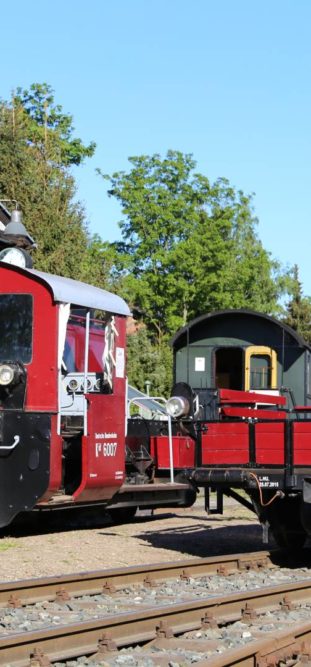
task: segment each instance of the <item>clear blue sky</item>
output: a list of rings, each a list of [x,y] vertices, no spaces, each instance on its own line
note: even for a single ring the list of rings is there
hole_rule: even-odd
[[[98,145],[95,156],[76,171],[79,199],[84,203],[92,231],[110,241],[119,237],[117,222],[120,217],[120,208],[106,195],[107,185],[94,173],[97,166],[107,173],[128,168],[127,156],[158,152],[164,155],[168,148],[193,153],[200,171],[212,179],[225,175],[235,187],[255,193],[255,210],[259,220],[258,234],[267,250],[284,264],[298,264],[304,292],[311,296],[310,222],[311,218],[310,182],[311,178],[311,2],[307,0],[223,0],[218,3],[212,0],[64,0],[3,3],[1,14],[1,97],[8,98],[12,89],[18,86],[28,87],[32,82],[47,82],[54,88],[56,101],[74,116],[75,132],[86,142],[94,139]]]

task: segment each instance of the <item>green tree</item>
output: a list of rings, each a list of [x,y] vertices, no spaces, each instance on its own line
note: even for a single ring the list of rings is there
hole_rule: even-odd
[[[38,246],[34,256],[35,268],[99,284],[104,284],[106,263],[112,251],[96,237],[92,237],[88,231],[84,209],[76,199],[76,186],[71,167],[82,163],[84,159],[92,155],[95,149],[95,144],[84,145],[79,138],[74,137],[74,129],[71,115],[64,113],[60,105],[55,104],[53,90],[46,84],[33,84],[28,91],[19,88],[9,101],[0,101],[0,149],[2,158],[0,164],[0,198],[17,200],[23,212],[25,226],[37,242]]]
[[[128,379],[130,384],[134,386],[142,392],[146,392],[146,381],[150,382],[150,395],[155,396],[168,396],[171,388],[172,380],[172,375],[171,371],[172,365],[172,354],[170,348],[164,344],[160,347],[153,344],[148,335],[146,327],[142,327],[135,333],[128,336],[127,341],[127,357]]]
[[[307,342],[311,344],[311,298],[303,295],[302,290],[302,285],[299,279],[299,270],[297,265],[294,265],[292,272],[293,274],[293,278],[291,292],[292,296],[287,305],[285,316],[283,320],[286,324],[290,326],[300,334]]]
[[[27,124],[27,132],[28,142],[48,160],[52,160],[60,166],[75,165],[81,164],[85,157],[91,157],[94,153],[96,145],[93,141],[87,147],[83,144],[81,139],[73,137],[74,128],[72,116],[63,112],[61,105],[56,105],[54,99],[54,93],[51,87],[46,83],[40,84],[35,83],[31,85],[29,90],[24,90],[19,87],[13,97],[13,104],[16,109],[22,110]]]
[[[119,223],[123,240],[115,245],[118,260],[117,270],[124,296],[143,311],[149,331],[154,331],[159,344],[188,320],[205,312],[222,308],[247,307],[275,314],[278,308],[278,298],[282,289],[282,277],[277,264],[263,247],[256,233],[257,221],[253,214],[252,198],[233,188],[226,179],[219,179],[212,185],[207,177],[195,172],[196,164],[192,156],[169,150],[164,160],[158,155],[129,158],[132,170],[103,176],[110,181],[109,193],[121,203],[123,218]]]

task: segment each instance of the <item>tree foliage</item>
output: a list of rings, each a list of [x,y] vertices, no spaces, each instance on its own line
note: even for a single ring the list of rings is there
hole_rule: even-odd
[[[167,396],[171,388],[172,380],[172,354],[170,348],[164,344],[160,347],[153,344],[149,337],[146,327],[141,327],[136,332],[128,336],[127,352],[128,358],[128,377],[129,383],[137,388],[142,392],[146,392],[146,381],[150,382],[150,395],[155,396]]]
[[[294,265],[293,270],[293,278],[291,291],[292,295],[290,301],[288,302],[284,319],[284,323],[290,326],[295,330],[311,345],[311,298],[309,297],[303,296],[302,289],[302,285],[299,279],[299,270],[297,265]]]
[[[87,147],[83,144],[81,139],[73,137],[74,128],[72,116],[63,112],[61,105],[56,105],[54,101],[54,93],[50,86],[45,84],[32,84],[29,90],[23,90],[19,86],[13,98],[13,103],[16,109],[22,110],[27,126],[28,141],[35,149],[40,151],[48,159],[62,167],[74,164],[77,165],[81,164],[85,157],[91,157],[94,152],[96,145],[93,141]]]
[[[104,282],[105,272],[106,253],[111,254],[110,249],[97,237],[91,237],[88,232],[85,213],[82,206],[76,200],[76,187],[74,178],[70,169],[72,165],[78,165],[95,151],[95,143],[85,146],[79,138],[75,138],[71,115],[64,113],[61,106],[55,104],[52,89],[46,84],[33,84],[29,91],[18,89],[9,102],[0,101],[0,199],[17,200],[23,212],[25,225],[28,231],[35,239],[38,245],[34,258],[36,268],[99,284]]]
[[[72,116],[64,112],[61,106],[55,102],[53,90],[46,84],[32,84],[28,91],[18,88],[9,101],[0,100],[0,199],[17,200],[23,212],[25,227],[39,244],[34,258],[36,268],[82,280],[118,292],[133,306],[137,306],[143,315],[144,326],[129,338],[129,376],[132,383],[144,391],[146,379],[150,381],[152,394],[167,394],[170,382],[171,354],[168,345],[168,337],[189,320],[205,312],[224,308],[247,307],[273,314],[277,314],[279,296],[293,279],[281,273],[280,267],[263,247],[257,235],[251,197],[234,188],[223,178],[211,183],[207,177],[197,172],[193,156],[170,150],[163,159],[159,155],[131,157],[129,172],[117,172],[104,178],[110,181],[109,194],[117,199],[122,209],[121,242],[111,244],[89,233],[84,209],[76,199],[76,185],[72,169],[94,154],[95,143],[86,144],[75,135]],[[307,329],[310,323],[310,300],[302,296],[297,270],[291,289],[292,299],[288,306],[287,321],[308,339]]]
[[[196,164],[192,156],[169,150],[164,160],[158,155],[129,158],[132,170],[103,177],[110,180],[109,194],[121,203],[123,217],[119,224],[123,240],[115,245],[117,256],[117,268],[125,297],[145,313],[145,323],[157,332],[158,342],[166,338],[187,321],[205,312],[224,308],[247,307],[269,313],[276,313],[283,280],[278,265],[263,247],[256,233],[257,221],[253,213],[252,198],[234,189],[224,177],[211,184],[206,176],[195,172]]]

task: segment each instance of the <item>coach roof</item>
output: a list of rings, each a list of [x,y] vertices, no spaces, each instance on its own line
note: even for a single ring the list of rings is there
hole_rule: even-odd
[[[170,343],[172,347],[175,347],[180,341],[185,334],[196,327],[201,325],[205,322],[219,318],[225,318],[229,316],[240,317],[252,317],[268,321],[292,337],[301,348],[306,348],[311,350],[311,345],[302,338],[294,329],[277,319],[269,315],[248,309],[226,309],[228,310],[216,311],[199,316],[191,321],[186,325],[178,330],[171,340]]]

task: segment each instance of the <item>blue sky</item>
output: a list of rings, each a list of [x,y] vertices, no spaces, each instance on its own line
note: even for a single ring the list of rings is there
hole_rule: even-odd
[[[266,249],[284,264],[298,264],[305,294],[311,295],[310,231],[311,129],[311,3],[307,0],[223,0],[217,3],[212,0],[91,0],[87,3],[80,0],[22,1],[2,5],[1,98],[8,98],[12,89],[18,86],[28,87],[32,82],[47,82],[54,88],[56,101],[73,116],[77,135],[85,142],[97,141],[96,155],[76,171],[79,198],[85,205],[91,231],[110,241],[120,237],[117,222],[120,218],[119,206],[107,197],[107,185],[95,172],[96,166],[106,173],[128,168],[127,156],[157,153],[164,155],[169,148],[192,153],[197,162],[197,169],[213,180],[220,176],[226,176],[233,185],[247,193],[255,192],[254,206],[259,220],[258,233]]]

